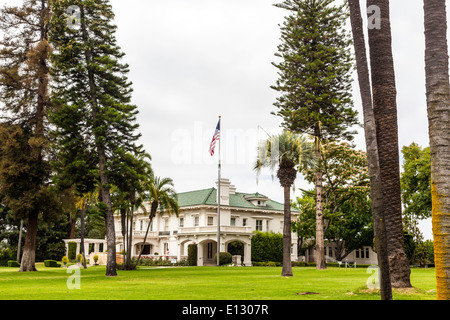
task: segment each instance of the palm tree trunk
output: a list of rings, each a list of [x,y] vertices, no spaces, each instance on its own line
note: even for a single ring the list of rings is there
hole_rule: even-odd
[[[291,260],[291,222],[290,199],[290,186],[284,186],[284,213],[283,236],[283,259],[282,276],[289,277],[293,276]]]
[[[155,217],[157,209],[159,204],[157,201],[153,201],[151,207],[150,215],[149,216],[149,220],[143,242],[143,245],[140,252],[135,264],[134,268],[136,268],[139,263],[143,250],[148,234],[150,226],[154,217]]]
[[[120,209],[121,223],[121,229],[122,239],[123,251],[122,255],[125,262],[125,251],[127,247],[127,229],[126,225],[127,219],[127,213],[126,209],[121,207]]]
[[[129,211],[131,216],[130,217],[129,229],[128,240],[126,250],[126,269],[130,269],[131,267],[131,257],[132,259],[131,253],[133,237],[133,221],[134,217],[133,212],[133,208],[132,206],[131,211],[129,207],[127,210],[128,211]]]
[[[360,91],[362,102],[366,147],[368,163],[368,169],[370,180],[371,206],[374,224],[375,244],[377,252],[378,263],[380,271],[380,294],[382,300],[392,300],[392,289],[391,287],[388,254],[387,249],[386,232],[384,222],[384,218],[383,197],[381,187],[381,181],[378,154],[378,147],[376,137],[376,127],[373,109],[370,82],[369,71],[367,59],[365,39],[363,29],[363,24],[360,7],[359,0],[349,0],[350,15],[356,59]]]
[[[319,167],[315,174],[316,203],[316,246],[315,250],[316,264],[316,269],[321,270],[327,269],[325,261],[324,252],[324,237],[323,214],[323,175],[322,171]],[[316,123],[315,134],[315,151],[317,162],[320,163],[322,159],[322,156],[320,140],[320,125]]]
[[[376,124],[376,129],[382,191],[384,202],[384,213],[391,280],[392,287],[397,288],[411,287],[409,261],[405,253],[404,247],[400,179],[400,175],[396,97],[396,90],[394,64],[392,55],[389,0],[367,0],[367,6],[375,5],[381,9],[381,29],[374,28],[368,30],[369,38],[370,56],[372,76],[373,107]]]
[[[450,300],[450,171],[449,167],[450,159],[450,124],[449,120],[450,106],[450,83],[449,79],[447,33],[446,7],[445,0],[424,0],[425,35],[426,47],[425,54],[426,88],[431,156],[432,214],[432,219],[437,290],[437,300]]]

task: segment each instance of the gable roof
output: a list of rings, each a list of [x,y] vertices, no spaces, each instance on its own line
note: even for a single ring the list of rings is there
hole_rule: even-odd
[[[269,199],[265,196],[258,193],[251,194],[247,193],[235,192],[234,194],[230,194],[229,203],[229,207],[234,207],[250,209],[268,211],[266,210],[280,211],[284,211],[284,205],[276,201]],[[198,190],[194,191],[179,193],[177,194],[178,198],[178,203],[181,208],[190,206],[207,205],[213,206],[217,206],[216,196],[217,192],[217,188],[210,188],[208,189]],[[245,198],[253,198],[257,196],[268,199],[266,202],[266,206],[259,206],[255,205]],[[292,211],[297,212],[299,211],[291,207]]]

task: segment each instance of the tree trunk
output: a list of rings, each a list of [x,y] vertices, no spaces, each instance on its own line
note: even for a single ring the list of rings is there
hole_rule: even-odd
[[[17,262],[21,263],[20,262],[20,256],[22,240],[23,228],[23,219],[21,219],[20,225],[19,236],[17,250]]]
[[[74,239],[75,235],[76,216],[76,214],[74,218],[69,214],[69,224],[70,228],[69,235],[69,239]]]
[[[44,119],[48,102],[48,90],[49,70],[47,63],[49,52],[47,21],[48,17],[48,9],[46,6],[46,0],[41,0],[41,4],[39,24],[40,38],[35,52],[37,61],[36,70],[37,68],[37,100],[35,113],[34,132],[34,137],[42,142],[32,147],[31,155],[39,164],[39,166],[43,166],[43,149],[45,136],[44,127]],[[35,259],[36,241],[39,209],[33,209],[29,214],[25,241],[25,245],[22,259],[22,263],[19,271],[37,271],[35,267]],[[43,187],[43,180],[36,183],[36,191]]]
[[[316,264],[316,269],[322,270],[327,269],[325,261],[324,252],[324,238],[323,215],[323,200],[322,196],[323,190],[323,175],[322,171],[319,167],[315,174],[316,203],[316,246],[315,250]],[[321,133],[320,132],[320,125],[316,123],[315,134],[315,153],[318,164],[322,159],[321,145],[320,140]]]
[[[131,251],[132,247],[133,231],[133,224],[134,216],[133,211],[133,207],[132,205],[130,212],[131,215],[130,220],[130,225],[129,230],[128,241],[126,251],[126,267],[127,269],[131,268]]]
[[[143,245],[140,252],[135,264],[134,268],[136,268],[139,263],[143,250],[148,234],[150,226],[154,217],[155,217],[159,204],[157,201],[153,201],[151,205],[149,220],[143,242]]]
[[[85,223],[84,221],[87,202],[87,199],[86,199],[82,207],[80,217],[80,231],[81,235],[80,244],[80,249],[82,256],[82,265],[85,270],[86,268],[86,260],[85,256],[86,256],[84,243],[85,233]]]
[[[127,230],[126,223],[128,218],[127,217],[127,212],[125,208],[120,208],[121,224],[121,231],[122,237],[123,251],[122,255],[125,262],[126,255],[125,248],[127,248]]]
[[[363,29],[363,22],[360,7],[359,0],[349,0],[350,16],[354,43],[358,77],[363,111],[365,136],[368,165],[368,171],[370,179],[371,206],[374,224],[375,244],[377,252],[378,263],[380,271],[380,294],[382,300],[392,300],[392,290],[391,286],[386,236],[386,232],[384,224],[384,218],[383,197],[381,187],[381,181],[378,154],[378,147],[376,137],[376,127],[373,109],[370,82],[369,71],[367,59],[365,39]]]
[[[19,272],[24,272],[37,271],[35,263],[36,240],[38,221],[38,211],[32,211],[29,215],[26,230],[25,241],[23,253],[20,267]]]
[[[448,60],[446,5],[444,0],[424,0],[425,34],[426,47],[425,54],[426,88],[431,156],[432,216],[432,221],[434,241],[434,250],[438,300],[450,300],[450,171],[449,167],[450,159],[450,123],[449,119],[450,109],[450,88]]]
[[[106,227],[107,249],[107,255],[106,276],[117,276],[116,267],[116,250],[115,235],[114,220],[110,195],[109,184],[108,178],[106,174],[106,165],[107,161],[105,148],[98,133],[98,128],[94,127],[94,133],[99,165],[99,173],[101,194],[103,203],[106,205]],[[92,112],[92,120],[95,125],[98,120],[98,116],[97,112],[98,106],[95,80],[94,75],[90,67],[92,63],[92,55],[89,47],[87,47],[84,53],[88,70],[88,77],[91,94]],[[85,17],[84,8],[80,7],[81,19],[81,26],[83,41],[87,46],[88,43],[88,35],[85,22]]]
[[[291,222],[290,199],[290,186],[284,186],[284,213],[283,236],[283,259],[282,276],[289,277],[293,276],[291,260]]]
[[[405,253],[403,234],[399,155],[395,76],[392,52],[389,4],[389,0],[367,0],[367,6],[375,5],[381,9],[381,29],[370,28],[368,32],[369,36],[370,57],[372,76],[373,108],[375,117],[382,192],[384,203],[384,213],[391,281],[392,287],[397,288],[411,287],[409,261]]]

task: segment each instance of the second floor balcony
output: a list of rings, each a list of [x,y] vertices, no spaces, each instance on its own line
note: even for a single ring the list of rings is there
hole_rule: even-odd
[[[217,233],[217,226],[196,226],[192,227],[182,227],[178,228],[178,235],[188,234],[211,233]],[[242,234],[246,233],[248,234],[252,233],[252,228],[249,226],[221,226],[220,228],[220,232],[223,233],[238,233]]]

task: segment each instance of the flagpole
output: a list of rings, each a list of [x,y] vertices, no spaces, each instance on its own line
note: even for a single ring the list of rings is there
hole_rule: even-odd
[[[218,195],[217,200],[218,204],[217,219],[217,266],[220,266],[220,195],[221,175],[221,148],[222,132],[220,132],[219,144],[218,149],[218,185],[217,189]],[[220,131],[222,131],[221,124],[221,116],[219,116],[219,125]]]

